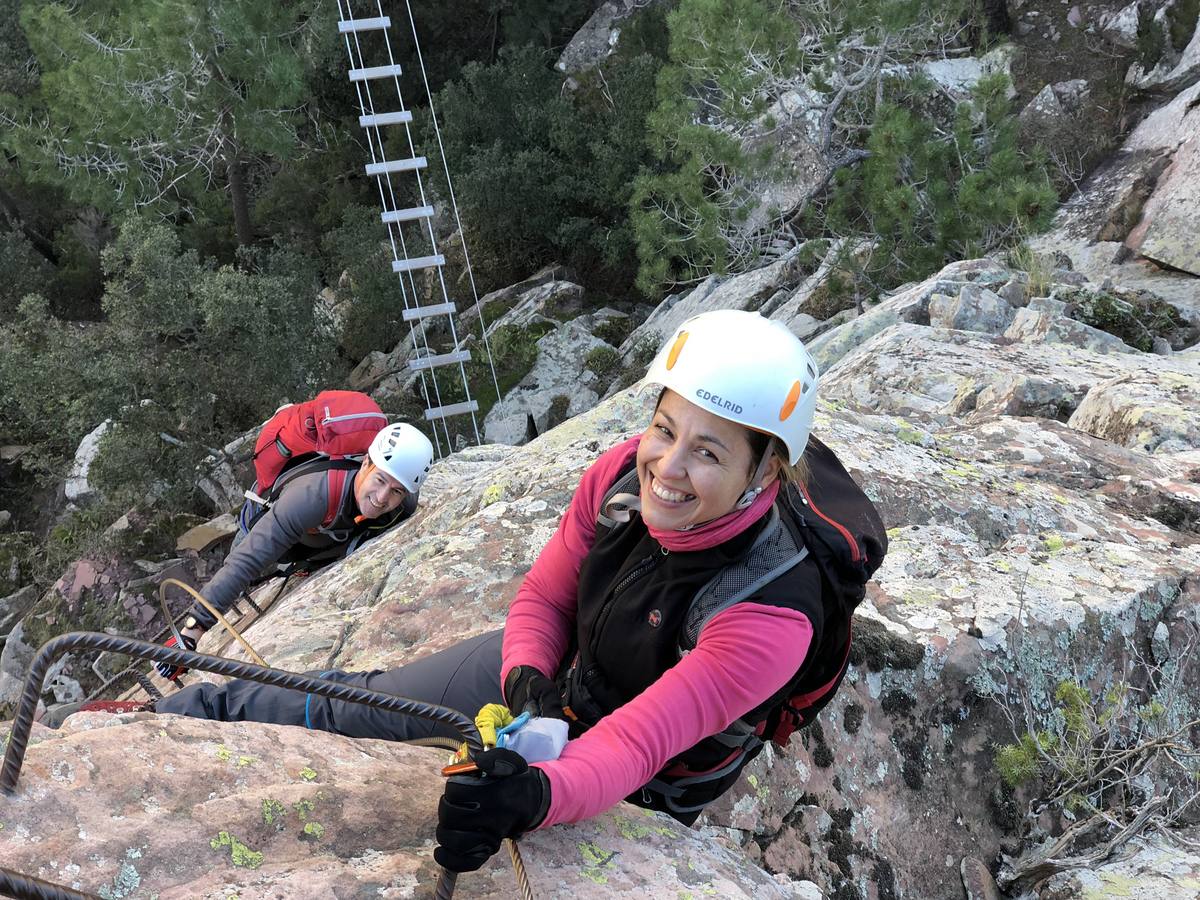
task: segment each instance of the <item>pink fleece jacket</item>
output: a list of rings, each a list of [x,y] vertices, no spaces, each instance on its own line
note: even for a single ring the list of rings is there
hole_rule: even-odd
[[[551,799],[548,814],[540,827],[582,820],[605,811],[648,782],[669,761],[704,738],[717,733],[780,689],[802,664],[813,635],[808,617],[793,610],[743,602],[713,617],[700,634],[696,648],[633,700],[616,710],[576,740],[569,741],[559,760],[538,764],[550,781]],[[501,684],[515,665],[530,665],[551,676],[557,671],[575,626],[578,574],[594,540],[596,515],[604,494],[636,452],[639,436],[608,450],[587,470],[557,530],[528,573],[508,612],[503,643]],[[714,534],[709,547],[721,543],[730,536],[722,531]]]

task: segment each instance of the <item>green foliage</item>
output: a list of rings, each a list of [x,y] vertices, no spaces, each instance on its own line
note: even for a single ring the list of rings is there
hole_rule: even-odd
[[[952,132],[940,139],[933,122],[897,104],[881,105],[866,145],[871,155],[857,169],[839,171],[833,196],[826,214],[826,229],[836,234],[857,234],[876,245],[864,274],[872,283],[888,285],[921,278],[953,259],[975,258],[1016,242],[1021,235],[1046,228],[1058,201],[1044,164],[1021,153],[1005,94],[1006,80],[998,74],[979,82],[972,102],[958,106]]]
[[[107,283],[103,304],[107,322],[81,327],[50,317],[45,299],[31,294],[22,301],[15,319],[0,328],[0,413],[8,440],[35,445],[36,467],[47,476],[61,475],[81,436],[107,418],[118,422],[96,463],[96,482],[121,499],[141,499],[151,487],[186,490],[193,480],[193,463],[211,447],[264,419],[285,399],[298,399],[328,384],[335,372],[331,340],[320,332],[312,310],[317,278],[310,262],[283,249],[243,255],[243,270],[203,264],[195,252],[182,250],[177,236],[169,227],[130,217],[103,256]]]
[[[596,374],[602,383],[606,383],[618,371],[621,361],[620,356],[615,349],[607,346],[600,346],[594,348],[587,353],[584,362],[585,368]]]
[[[18,232],[0,232],[0,322],[10,320],[16,313],[20,299],[27,294],[37,291],[44,291],[53,274],[52,268],[44,258],[35,252],[26,238]]]
[[[380,221],[378,208],[354,205],[346,208],[341,226],[327,234],[322,243],[325,283],[335,286],[337,302],[349,304],[338,336],[339,342],[350,360],[360,360],[373,350],[389,350],[401,339],[405,330],[401,315],[404,305],[401,294],[403,284],[391,270],[392,255],[387,243],[387,234]]]
[[[1187,322],[1176,308],[1149,292],[1139,292],[1116,289],[1105,291],[1083,288],[1057,291],[1056,298],[1068,303],[1067,314],[1086,324],[1116,336],[1127,344],[1144,352],[1151,352],[1155,337],[1169,338],[1188,329]]]
[[[593,329],[594,335],[614,347],[620,346],[628,336],[634,324],[632,316],[614,316],[600,321]]]
[[[333,31],[333,10],[315,0],[294,0],[285,4],[214,4],[197,0],[93,0],[84,7],[43,0],[29,0],[21,6],[21,23],[37,57],[42,79],[36,96],[0,100],[0,108],[21,125],[11,130],[5,145],[45,178],[63,183],[76,200],[105,210],[136,209],[151,206],[164,213],[191,212],[208,191],[210,180],[229,185],[230,166],[255,157],[286,159],[300,151],[299,132],[305,125],[306,78],[336,42],[318,40],[318,35]],[[233,199],[237,203],[242,190],[234,184]]]
[[[0,0],[0,94],[24,95],[35,88],[37,81],[36,68],[32,51],[20,22],[19,11],[22,0]]]
[[[616,292],[633,279],[633,234],[626,219],[633,177],[644,158],[643,121],[653,102],[652,85],[658,62],[647,54],[618,62],[585,78],[574,93],[563,92],[561,76],[551,68],[552,58],[543,52],[524,47],[504,54],[493,66],[472,64],[464,68],[461,78],[444,89],[436,100],[443,124],[448,161],[481,289],[510,283],[551,261],[560,261],[579,271],[585,282],[603,282]]]
[[[1009,787],[1016,787],[1028,783],[1039,775],[1042,770],[1043,762],[1042,753],[1052,748],[1052,739],[1046,732],[1039,732],[1036,736],[1028,734],[1022,736],[1017,743],[1001,746],[994,757],[999,774]]]

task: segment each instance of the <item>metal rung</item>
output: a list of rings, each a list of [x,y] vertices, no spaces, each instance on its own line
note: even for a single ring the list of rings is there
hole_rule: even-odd
[[[402,70],[400,64],[393,64],[391,65],[353,69],[349,69],[349,79],[353,82],[384,78],[400,75]]]
[[[479,408],[478,403],[474,400],[464,402],[425,410],[425,416],[428,422],[438,418],[446,418],[453,415],[476,412]]]
[[[469,361],[471,357],[470,350],[463,350],[444,354],[413,359],[409,361],[409,369],[414,370],[420,370]]]
[[[429,306],[406,309],[402,311],[402,321],[413,321],[430,317],[437,315],[446,315],[453,314],[456,310],[456,305],[452,302],[445,303]]]
[[[390,27],[390,16],[356,19],[339,21],[338,28],[340,34],[386,29]]]
[[[384,174],[421,169],[427,167],[427,160],[423,156],[409,159],[393,160],[369,164],[365,167],[366,175],[371,176],[376,176]]]
[[[384,212],[381,216],[383,223],[388,224],[414,220],[421,218],[430,218],[434,213],[434,208],[428,205],[424,206],[404,209]]]
[[[408,111],[393,112],[367,115],[363,115],[359,117],[359,122],[361,127],[366,128],[374,126],[379,126],[399,124],[407,124],[412,122],[412,113]]]
[[[438,254],[438,255],[401,260],[393,260],[392,267],[394,272],[401,273],[418,269],[438,267],[444,265],[445,261],[444,255]]]

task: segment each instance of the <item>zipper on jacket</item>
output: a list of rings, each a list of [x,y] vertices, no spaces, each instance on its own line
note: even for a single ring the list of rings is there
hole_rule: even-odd
[[[326,424],[368,418],[383,418],[386,423],[387,416],[381,413],[368,412],[364,413],[350,414],[339,416],[331,416],[329,407],[326,407],[325,414],[322,424]]]
[[[660,547],[659,552],[650,554],[639,562],[613,589],[611,594],[597,617],[593,632],[591,644],[593,653],[597,651],[600,636],[613,607],[620,594],[634,582],[647,574],[669,555],[668,548]]]

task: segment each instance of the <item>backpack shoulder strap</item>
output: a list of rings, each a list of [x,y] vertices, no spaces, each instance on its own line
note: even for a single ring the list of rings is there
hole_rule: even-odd
[[[637,494],[641,489],[635,464],[614,482],[605,493],[597,510],[596,521],[597,530],[602,527],[606,529],[612,529],[629,521],[629,508],[617,496],[621,494]]]
[[[768,514],[768,521],[745,555],[737,561],[725,566],[697,592],[688,609],[680,636],[680,655],[695,648],[703,627],[717,614],[746,599],[796,566],[808,556],[808,550],[784,524],[777,507],[773,505]]]

